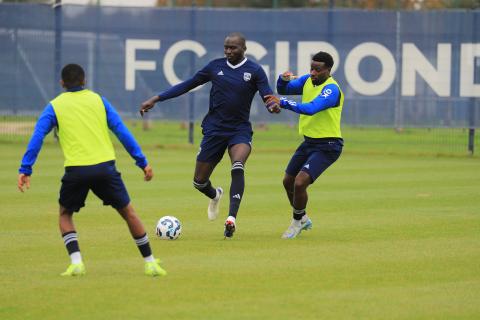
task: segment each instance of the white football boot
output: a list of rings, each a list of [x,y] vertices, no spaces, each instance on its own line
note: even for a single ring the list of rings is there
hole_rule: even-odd
[[[213,199],[211,199],[208,208],[208,219],[210,220],[216,220],[219,214],[219,205],[223,194],[223,190],[221,187],[217,187],[216,190],[216,197]]]
[[[285,239],[291,239],[296,237],[300,234],[302,230],[307,230],[311,229],[313,224],[312,223],[311,219],[309,218],[305,215],[301,220],[297,220],[293,219],[290,225],[284,233],[283,232],[282,238]]]

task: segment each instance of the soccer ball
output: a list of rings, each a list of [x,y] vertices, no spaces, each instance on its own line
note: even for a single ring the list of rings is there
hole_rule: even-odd
[[[181,234],[182,228],[180,221],[176,217],[172,216],[163,216],[158,222],[156,228],[156,234],[160,239],[169,240],[174,240],[178,238]]]

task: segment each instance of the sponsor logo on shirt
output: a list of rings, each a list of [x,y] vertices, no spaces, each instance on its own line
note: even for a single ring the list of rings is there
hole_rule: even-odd
[[[321,95],[322,97],[326,98],[330,95],[332,94],[332,90],[328,88],[324,90]]]
[[[251,78],[251,73],[245,72],[243,75],[244,82],[245,81],[249,81]]]

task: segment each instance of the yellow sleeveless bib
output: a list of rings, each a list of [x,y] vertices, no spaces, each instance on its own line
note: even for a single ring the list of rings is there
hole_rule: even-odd
[[[313,138],[335,137],[340,138],[342,137],[340,127],[342,107],[343,109],[344,95],[339,87],[341,97],[339,105],[336,107],[332,107],[321,111],[313,115],[300,115],[299,122],[299,133],[305,136]],[[308,103],[315,99],[322,91],[325,86],[329,84],[335,84],[338,86],[337,82],[330,76],[324,83],[318,86],[314,86],[310,78],[304,83],[302,98],[302,103]]]
[[[64,166],[79,166],[92,165],[116,159],[114,149],[109,135],[106,114],[106,109],[100,96],[92,91],[86,89],[81,91],[71,92],[66,92],[61,94],[51,101],[58,122],[59,130],[58,132],[60,144],[65,158]]]

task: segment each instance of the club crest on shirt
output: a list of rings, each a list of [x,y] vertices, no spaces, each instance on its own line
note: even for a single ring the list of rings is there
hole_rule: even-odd
[[[244,82],[245,81],[249,81],[251,78],[251,73],[245,72],[243,75]]]

